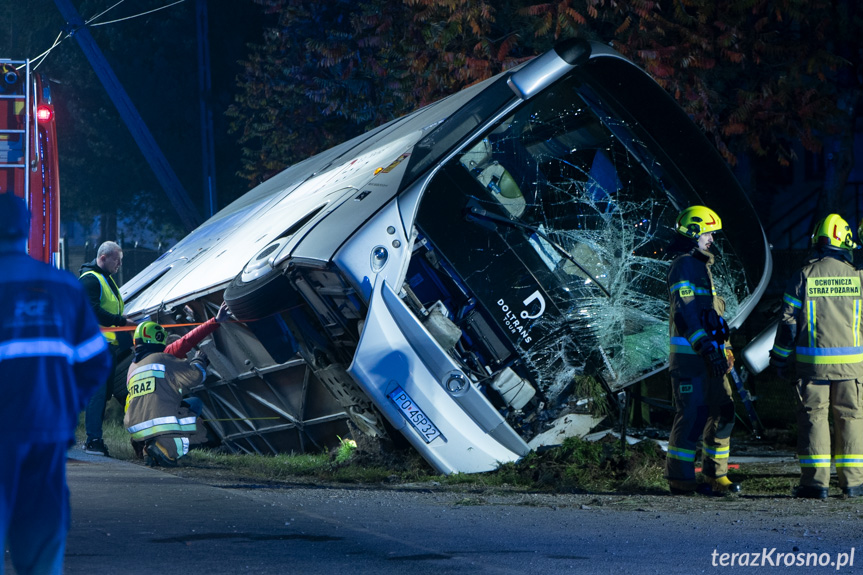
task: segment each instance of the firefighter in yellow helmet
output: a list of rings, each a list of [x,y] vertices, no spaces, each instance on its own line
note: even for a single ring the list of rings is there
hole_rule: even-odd
[[[714,233],[722,229],[721,219],[713,210],[704,206],[691,206],[681,211],[676,221],[677,236],[669,248],[669,252],[676,255],[670,266],[667,279],[670,302],[670,375],[676,412],[669,441],[666,463],[666,476],[672,494],[688,494],[698,492],[707,495],[722,495],[740,491],[740,485],[729,480],[727,476],[730,437],[734,422],[734,406],[730,384],[725,376],[733,363],[733,356],[727,348],[727,329],[723,337],[717,334],[716,325],[723,325],[724,302],[716,293],[711,272],[714,257],[710,250],[714,242]],[[702,440],[702,468],[706,480],[698,485],[695,474],[696,447],[700,436]]]
[[[227,306],[224,302],[215,316],[169,345],[167,332],[156,322],[146,320],[137,326],[134,337],[135,359],[128,369],[126,410],[124,423],[137,453],[140,447],[148,465],[176,466],[179,459],[188,453],[190,446],[207,442],[206,428],[197,420],[203,406],[197,398],[186,397],[190,389],[204,381],[209,360],[203,352],[198,351],[190,361],[186,361],[186,356],[200,341],[213,332],[229,317]]]
[[[812,251],[801,269],[792,276],[784,293],[780,322],[771,352],[771,364],[784,379],[792,361],[796,364],[796,393],[798,400],[798,457],[801,469],[800,485],[793,492],[797,498],[827,499],[831,464],[831,439],[828,418],[832,412],[834,431],[832,454],[840,486],[846,498],[863,495],[863,408],[861,404],[863,375],[863,343],[861,339],[861,315],[863,308],[861,297],[861,272],[853,267],[853,251],[856,247],[849,224],[839,214],[831,214],[816,224],[811,241]]]

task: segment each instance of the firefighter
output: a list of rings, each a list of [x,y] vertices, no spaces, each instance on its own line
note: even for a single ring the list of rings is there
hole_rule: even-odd
[[[771,353],[771,364],[784,379],[792,359],[796,365],[796,381],[798,436],[798,455],[801,471],[800,484],[792,492],[797,498],[827,499],[831,464],[831,439],[828,418],[832,412],[834,429],[833,454],[839,484],[846,498],[863,495],[863,409],[861,405],[861,382],[863,378],[863,344],[861,340],[861,272],[853,267],[853,251],[856,247],[849,224],[839,214],[831,214],[815,226],[811,239],[812,251],[802,268],[791,277],[783,298],[781,318]]]
[[[154,321],[144,321],[137,326],[134,337],[135,359],[128,369],[126,411],[123,424],[131,435],[132,445],[143,443],[143,451],[148,465],[176,466],[179,459],[188,453],[190,446],[207,442],[206,428],[197,421],[201,411],[200,399],[183,397],[192,387],[204,381],[209,360],[200,350],[189,362],[184,358],[201,340],[214,331],[229,317],[227,306],[224,302],[215,316],[171,344],[166,345],[168,336],[163,327]]]
[[[741,487],[727,478],[730,437],[734,422],[734,407],[730,384],[725,376],[733,363],[733,356],[725,343],[713,336],[715,326],[723,324],[724,302],[715,292],[711,271],[714,257],[710,250],[714,240],[713,234],[721,229],[721,220],[714,211],[704,206],[692,206],[681,211],[676,221],[677,236],[669,248],[669,253],[677,254],[670,267],[667,279],[670,301],[670,374],[676,411],[669,442],[666,463],[666,477],[672,494],[690,494],[696,491],[706,495],[720,495],[739,492]],[[698,485],[695,474],[696,447],[699,437],[703,437],[702,450],[702,468],[706,481]]]

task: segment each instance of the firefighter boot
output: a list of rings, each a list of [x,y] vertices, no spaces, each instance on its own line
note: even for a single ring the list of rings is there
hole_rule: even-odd
[[[673,495],[691,495],[695,493],[696,489],[696,482],[683,480],[673,480],[669,479],[668,481],[670,493]]]
[[[171,459],[162,447],[158,444],[156,440],[147,441],[144,449],[145,461],[146,465],[152,467],[158,466],[167,467],[178,467],[176,460]]]
[[[697,489],[699,494],[711,496],[722,496],[730,494],[739,493],[741,490],[741,484],[732,482],[725,476],[715,478],[708,477],[706,482],[699,485]]]
[[[863,484],[856,486],[843,488],[843,494],[844,498],[850,498],[863,496]]]
[[[792,495],[796,498],[818,499],[823,500],[828,498],[828,488],[826,487],[803,485],[799,485],[792,490]]]

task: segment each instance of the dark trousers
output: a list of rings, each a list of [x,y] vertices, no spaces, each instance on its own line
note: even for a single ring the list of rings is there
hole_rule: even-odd
[[[666,479],[694,484],[697,441],[702,438],[702,469],[705,476],[713,479],[727,475],[730,437],[734,422],[734,403],[727,377],[707,377],[706,373],[697,377],[683,377],[678,373],[672,372],[671,376],[676,412],[669,440],[666,468]]]
[[[116,396],[115,383],[115,372],[117,364],[117,357],[119,350],[119,345],[108,345],[111,352],[111,366],[107,380],[104,385],[102,385],[93,393],[85,410],[85,428],[87,437],[86,440],[101,439],[103,434],[102,428],[105,411],[108,401],[112,396]],[[122,396],[125,402],[125,384]],[[119,401],[121,396],[117,396]]]
[[[70,526],[69,494],[66,482],[66,453],[68,443],[0,443],[3,453],[3,462],[0,466],[0,542],[7,542],[12,564],[19,575],[61,575],[67,534]],[[3,566],[0,562],[0,575],[3,571]]]

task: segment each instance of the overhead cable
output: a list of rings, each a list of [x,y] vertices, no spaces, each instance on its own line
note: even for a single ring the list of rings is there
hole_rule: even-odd
[[[85,25],[93,27],[105,25],[132,19],[150,14],[176,5],[186,1],[184,0],[177,0],[164,6],[137,14],[109,21],[97,23],[92,22],[122,4],[126,0],[120,0],[113,5],[85,21]],[[73,35],[69,32],[60,32],[50,48],[37,56],[31,59],[32,69],[34,69],[43,63],[51,51],[64,41]]]
[[[91,27],[100,26],[119,22],[143,16],[168,8],[186,1],[184,0],[177,0],[170,4],[141,13],[109,21],[97,23],[89,24]]]
[[[85,21],[85,25],[90,25],[90,23],[108,12],[112,10],[124,2],[126,0],[119,0],[117,3],[98,14]]]
[[[31,60],[31,68],[34,70],[41,64],[50,52],[62,42],[61,37],[64,32],[60,32],[53,43],[51,47]]]

